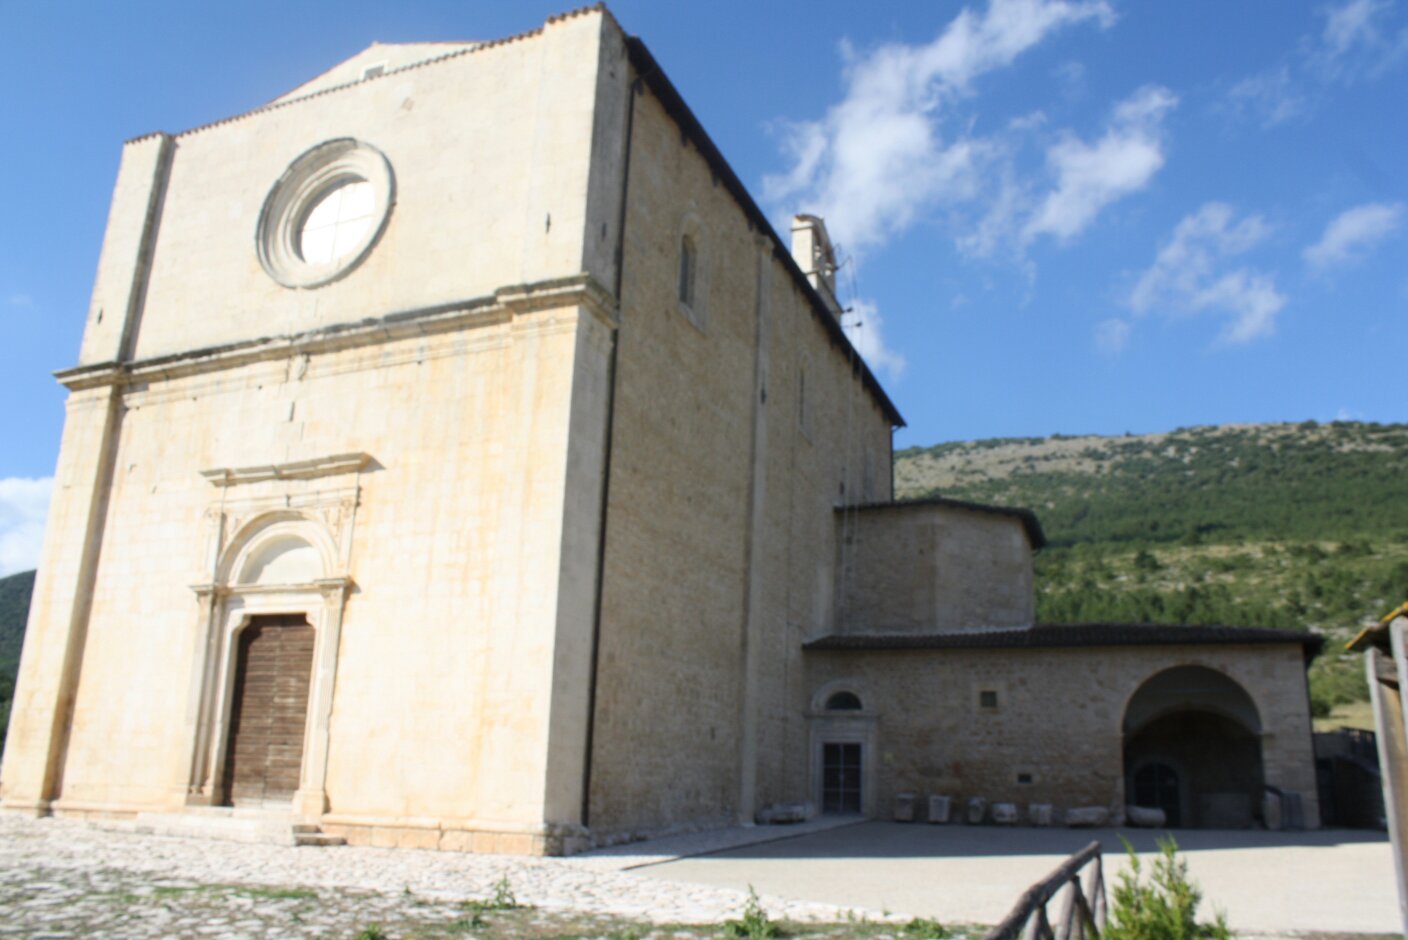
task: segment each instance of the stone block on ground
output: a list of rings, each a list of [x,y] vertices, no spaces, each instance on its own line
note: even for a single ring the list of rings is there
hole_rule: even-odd
[[[765,825],[794,824],[805,822],[809,818],[808,803],[775,803],[760,809],[755,816],[755,820],[758,824]]]
[[[1069,809],[1065,814],[1065,822],[1068,827],[1077,828],[1088,828],[1101,826],[1108,822],[1110,815],[1109,809],[1103,806],[1088,806]]]
[[[1129,825],[1136,827],[1157,828],[1165,826],[1167,822],[1166,812],[1161,808],[1130,805],[1126,807],[1126,819]]]
[[[1014,825],[1018,822],[1019,816],[1016,803],[998,802],[991,805],[991,818],[993,823],[1001,825]]]

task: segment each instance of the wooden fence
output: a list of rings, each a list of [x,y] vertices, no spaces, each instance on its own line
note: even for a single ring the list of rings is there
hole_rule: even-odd
[[[1007,917],[986,935],[985,940],[1072,940],[1098,940],[1105,925],[1107,909],[1100,842],[1094,841],[1085,848],[1074,854],[1042,881],[1035,884],[1024,893]],[[1054,928],[1048,914],[1047,905],[1064,891],[1061,913]],[[1083,886],[1081,878],[1082,869],[1088,872]]]

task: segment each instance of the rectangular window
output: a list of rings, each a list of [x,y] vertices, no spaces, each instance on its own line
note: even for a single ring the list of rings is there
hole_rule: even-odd
[[[979,694],[979,707],[985,709],[996,709],[998,706],[998,694],[996,690],[981,690]]]
[[[695,249],[692,241],[687,235],[681,242],[678,294],[679,301],[688,307],[692,307],[694,303]]]

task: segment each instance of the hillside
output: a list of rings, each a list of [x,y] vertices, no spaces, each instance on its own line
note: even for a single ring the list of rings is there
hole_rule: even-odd
[[[1037,558],[1038,619],[1049,622],[1101,620],[1230,624],[1317,630],[1331,639],[1312,672],[1312,689],[1318,715],[1366,695],[1357,657],[1341,655],[1342,643],[1361,625],[1408,598],[1408,424],[1306,423],[1187,428],[1163,434],[986,440],[907,449],[896,454],[895,479],[899,499],[934,495],[1034,508],[1051,543]]]
[[[31,571],[0,578],[0,752],[7,732],[10,707],[34,581],[35,572]]]

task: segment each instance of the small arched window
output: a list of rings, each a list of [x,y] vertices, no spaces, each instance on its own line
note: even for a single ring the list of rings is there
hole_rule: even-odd
[[[695,245],[693,240],[688,234],[681,238],[678,295],[679,301],[687,307],[693,307],[695,302],[695,285],[697,262],[697,254]]]
[[[860,699],[855,693],[848,691],[840,691],[833,694],[827,699],[825,708],[829,711],[857,711],[862,710],[862,703]]]

